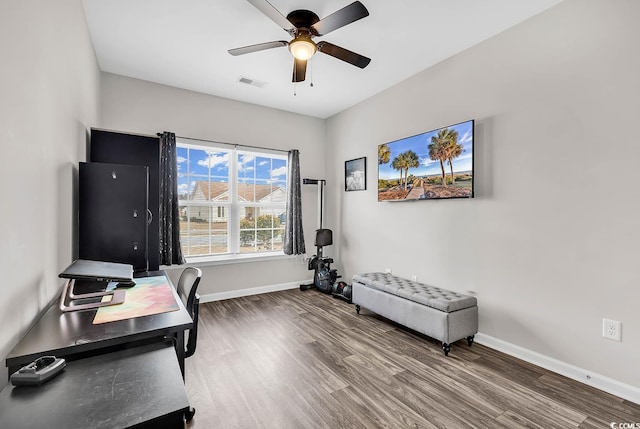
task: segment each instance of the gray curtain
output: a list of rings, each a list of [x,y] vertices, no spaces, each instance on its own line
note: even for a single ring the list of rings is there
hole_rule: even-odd
[[[159,209],[160,247],[160,264],[164,265],[181,264],[185,264],[180,242],[180,225],[177,186],[177,172],[176,139],[174,133],[164,132],[160,135],[161,152],[160,167],[160,205]]]
[[[305,254],[305,246],[302,222],[301,183],[300,177],[299,154],[299,150],[291,150],[288,154],[288,175],[289,185],[287,189],[286,219],[284,243],[284,253],[290,255]]]

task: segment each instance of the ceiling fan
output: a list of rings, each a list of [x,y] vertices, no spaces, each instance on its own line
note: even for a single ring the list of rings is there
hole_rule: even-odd
[[[321,52],[363,69],[370,63],[371,59],[361,55],[325,41],[315,43],[312,39],[319,36],[323,36],[333,31],[369,15],[368,10],[360,1],[356,1],[320,20],[314,12],[307,10],[294,10],[285,17],[272,5],[266,0],[246,0],[250,3],[291,35],[293,39],[287,42],[283,40],[269,42],[246,46],[228,50],[230,54],[235,56],[283,46],[287,46],[294,57],[293,74],[292,82],[300,82],[305,80],[307,61],[317,52]]]

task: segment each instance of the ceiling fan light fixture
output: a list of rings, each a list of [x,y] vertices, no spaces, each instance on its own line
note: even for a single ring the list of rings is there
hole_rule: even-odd
[[[296,38],[289,42],[289,49],[292,54],[296,59],[301,60],[307,60],[315,54],[317,50],[316,44],[312,41],[310,35],[302,33],[304,34],[299,34]]]

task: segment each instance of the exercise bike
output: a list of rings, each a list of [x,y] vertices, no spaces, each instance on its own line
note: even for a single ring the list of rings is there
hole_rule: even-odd
[[[324,206],[324,187],[327,182],[323,179],[310,179],[304,178],[302,184],[312,184],[318,186],[318,229],[316,230],[315,243],[317,250],[316,254],[311,257],[308,262],[308,269],[314,271],[313,283],[309,284],[300,285],[300,290],[304,291],[314,287],[324,293],[329,294],[333,292],[333,287],[336,280],[339,276],[336,269],[331,269],[330,265],[334,262],[333,258],[323,256],[323,246],[333,245],[332,236],[332,230],[323,228]]]
[[[331,269],[330,264],[334,262],[333,258],[323,256],[323,246],[327,246],[332,244],[332,231],[329,229],[321,229],[316,230],[315,245],[317,248],[317,254],[312,256],[309,260],[308,265],[308,269],[314,271],[314,278],[311,284],[300,285],[300,290],[304,291],[314,287],[324,293],[332,293],[334,284],[337,278],[342,277],[337,274],[337,269]]]

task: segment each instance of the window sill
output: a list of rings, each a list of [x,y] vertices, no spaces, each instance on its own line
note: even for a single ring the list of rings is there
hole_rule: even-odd
[[[255,262],[259,262],[273,260],[290,259],[298,257],[300,255],[287,255],[281,252],[273,252],[275,253],[261,254],[234,254],[214,256],[196,257],[192,257],[186,258],[187,262],[181,265],[161,266],[160,270],[168,270],[180,268],[185,268],[191,266],[195,266],[199,267],[208,266],[224,265]]]

